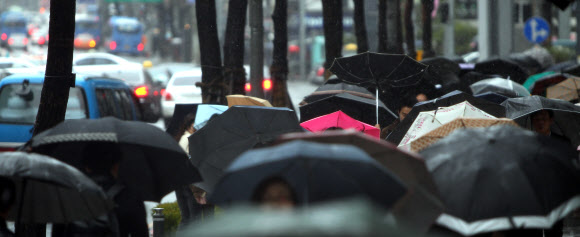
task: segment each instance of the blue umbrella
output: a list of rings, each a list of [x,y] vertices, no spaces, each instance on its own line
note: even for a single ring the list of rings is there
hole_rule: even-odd
[[[397,176],[392,173],[359,148],[350,145],[324,144],[302,141],[294,141],[277,146],[252,150],[244,153],[228,166],[225,174],[215,188],[210,198],[211,203],[219,204],[225,204],[251,201],[255,189],[265,180],[272,177],[278,177],[286,180],[296,194],[297,202],[303,204],[307,204],[357,196],[365,196],[377,203],[389,208],[405,194],[407,189]]]
[[[205,126],[209,120],[212,116],[217,114],[217,115],[221,114],[228,109],[228,106],[218,105],[217,105],[202,104],[198,106],[194,123],[194,127],[197,131],[198,130]]]

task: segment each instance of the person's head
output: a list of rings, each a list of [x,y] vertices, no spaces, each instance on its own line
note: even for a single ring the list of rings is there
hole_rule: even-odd
[[[553,122],[553,115],[554,117],[553,111],[549,110],[541,110],[536,112],[535,112],[531,115],[532,129],[536,132],[545,135],[550,135],[551,131],[550,129],[551,125]]]
[[[0,216],[4,218],[4,220],[7,216],[11,208],[15,201],[16,195],[16,188],[14,183],[11,179],[3,177],[0,177]]]
[[[206,195],[207,197],[207,192],[204,190],[192,184],[191,186],[190,184],[190,189],[192,192],[197,203],[200,204],[207,204],[207,200]]]
[[[188,113],[185,117],[182,123],[179,128],[177,133],[175,135],[174,139],[177,141],[179,141],[185,132],[187,131],[194,134],[195,130],[193,127],[195,120],[196,113]]]
[[[261,182],[254,191],[252,201],[262,206],[270,208],[283,209],[288,209],[292,208],[297,205],[297,200],[296,195],[293,189],[290,184],[280,177],[271,177]]]
[[[416,98],[408,97],[410,98],[407,98],[402,101],[398,111],[399,119],[401,121],[409,114],[413,106],[418,102]]]
[[[86,146],[83,150],[82,156],[82,160],[85,171],[89,174],[102,175],[107,175],[109,174],[116,178],[118,177],[119,162],[121,161],[122,153],[117,144],[113,143],[91,143]]]
[[[418,102],[427,101],[428,99],[428,98],[424,93],[420,93],[416,95],[416,99]]]

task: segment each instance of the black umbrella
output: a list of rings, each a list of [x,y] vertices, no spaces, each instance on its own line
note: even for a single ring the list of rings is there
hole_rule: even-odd
[[[382,99],[389,101],[396,99],[393,92],[393,88],[416,86],[420,81],[427,68],[427,65],[422,64],[405,55],[373,53],[367,52],[356,55],[335,59],[329,70],[345,82],[358,85],[370,89],[375,89],[376,95],[376,112],[375,110],[376,118],[374,124],[379,123],[379,90],[390,96]]]
[[[448,107],[462,102],[467,101],[472,105],[496,117],[505,117],[505,108],[502,106],[486,100],[474,97],[472,95],[459,91],[454,91],[436,99],[415,104],[410,112],[405,118],[387,138],[387,141],[397,144],[399,144],[420,112],[427,111],[436,110],[440,107]]]
[[[437,223],[466,236],[490,232],[514,229],[548,229],[556,222],[580,206],[580,170],[574,150],[557,140],[523,129],[511,126],[494,126],[485,128],[475,128],[458,130],[419,153],[424,156],[428,167],[432,173],[446,207],[445,213],[438,218]]]
[[[483,93],[474,95],[474,97],[484,99],[491,102],[498,104],[500,104],[506,100],[510,98],[510,97],[505,96],[494,92],[487,92]]]
[[[212,192],[214,186],[222,175],[227,166],[238,156],[245,151],[258,146],[266,145],[274,140],[281,134],[293,132],[300,132],[304,131],[298,122],[295,112],[286,108],[261,107],[247,106],[235,106],[230,108],[189,137],[189,148],[192,162],[200,171],[204,179],[204,181],[196,185],[208,192]]]
[[[375,96],[370,92],[366,88],[354,85],[341,82],[339,79],[335,78],[336,79],[330,79],[323,85],[317,88],[315,92],[305,97],[301,105],[307,104],[322,99],[329,97],[333,95],[343,93],[347,93],[352,95],[374,100]]]
[[[486,79],[475,83],[470,86],[470,88],[474,94],[480,94],[488,92],[494,92],[511,98],[516,97],[531,96],[528,90],[520,84],[507,79],[501,78],[489,78],[491,79]]]
[[[570,66],[566,68],[561,72],[569,74],[576,76],[580,76],[580,65],[572,65],[574,66]]]
[[[545,69],[546,72],[550,71],[557,72],[561,72],[566,68],[575,66],[577,64],[575,60],[569,60],[571,61],[566,61],[555,64]]]
[[[469,88],[460,81],[459,75],[461,71],[459,64],[448,59],[443,57],[434,57],[422,60],[421,63],[425,64],[429,66],[424,76],[424,80],[421,84],[429,84],[433,89],[431,90],[436,90],[436,93],[429,93],[429,90],[422,90],[431,98],[435,98],[440,96],[444,94],[455,90],[459,90],[469,92]]]
[[[460,79],[462,84],[467,87],[468,87],[474,83],[478,82],[482,80],[498,77],[502,77],[501,76],[496,74],[496,75],[485,74],[473,71],[469,72],[468,72],[462,75]],[[471,93],[471,91],[468,91],[468,93]]]
[[[580,107],[573,104],[567,101],[554,99],[550,99],[535,95],[533,96],[516,98],[512,98],[505,101],[501,104],[506,108],[506,117],[512,119],[523,127],[531,128],[531,122],[530,115],[541,110],[550,110],[554,112],[554,122],[551,128],[552,132],[563,135],[570,140],[575,147],[580,146]]]
[[[428,72],[432,70],[439,74],[448,73],[452,73],[457,75],[460,73],[461,69],[458,63],[444,57],[430,57],[432,58],[427,58],[420,61],[422,63],[429,66]]]
[[[496,74],[501,76],[503,78],[509,78],[514,81],[518,83],[524,83],[528,76],[529,76],[526,70],[516,62],[509,59],[503,59],[495,58],[497,59],[492,59],[477,63],[474,70],[480,73],[492,75]]]
[[[273,147],[253,150],[245,153],[238,157],[228,168],[225,175],[216,186],[214,193],[210,197],[211,202],[217,204],[229,204],[238,202],[250,202],[256,189],[261,182],[271,177],[279,177],[287,181],[295,192],[298,203],[306,205],[313,203],[358,196],[365,196],[389,209],[406,193],[406,186],[393,174],[360,149],[350,145],[322,144],[300,141],[294,141]]]
[[[0,153],[0,176],[13,180],[16,186],[16,202],[10,210],[7,219],[22,223],[66,223],[74,221],[91,219],[101,216],[113,208],[113,204],[97,184],[75,168],[50,157],[32,153],[15,152]]]
[[[52,128],[33,137],[31,141],[33,151],[49,155],[83,170],[82,157],[83,147],[90,143],[116,143],[123,154],[119,169],[119,179],[138,194],[145,200],[158,202],[166,195],[182,185],[190,184],[201,180],[199,173],[188,160],[188,156],[174,139],[160,129],[147,123],[130,121],[124,121],[110,117],[100,119],[90,119],[67,120]]]
[[[300,107],[300,116],[301,122],[338,111],[342,111],[351,117],[362,122],[373,125],[376,124],[376,119],[374,115],[376,100],[356,96],[346,93],[341,93],[343,94],[338,94],[301,106]],[[398,117],[386,107],[383,103],[379,101],[379,123],[382,127],[386,127]]]
[[[536,74],[542,72],[545,67],[537,60],[546,57],[551,57],[547,51],[539,50],[535,50],[535,52],[533,48],[523,53],[516,53],[509,56],[509,60],[514,62],[523,68],[528,75]],[[551,60],[543,60],[547,66],[553,64],[553,59]],[[548,61],[552,61],[551,63],[546,62]]]
[[[183,135],[181,134],[177,134],[180,127],[184,121],[183,121],[187,114],[191,113],[195,114],[197,112],[197,108],[199,104],[175,104],[174,112],[171,119],[168,124],[166,130],[166,132],[170,134],[170,136],[175,137],[178,135]]]

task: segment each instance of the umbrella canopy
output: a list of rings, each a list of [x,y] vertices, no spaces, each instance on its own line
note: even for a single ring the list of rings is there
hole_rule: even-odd
[[[296,140],[301,140],[319,143],[330,144],[340,144],[353,145],[361,149],[400,178],[402,182],[406,184],[409,190],[405,196],[393,210],[394,215],[401,221],[410,226],[418,232],[426,232],[443,210],[443,206],[438,197],[438,191],[426,167],[422,158],[415,153],[410,153],[397,149],[395,145],[381,140],[373,139],[354,131],[329,131],[331,132],[313,134],[311,133],[293,133],[284,135],[280,137],[279,142],[286,142]]]
[[[486,74],[473,71],[471,71],[461,75],[461,81],[463,85],[468,87],[473,84],[479,81],[483,80],[497,77],[501,77],[500,75]],[[469,89],[468,93],[472,92]]]
[[[530,115],[541,110],[551,110],[554,114],[554,121],[551,127],[551,131],[557,134],[561,134],[571,141],[574,146],[580,145],[580,122],[580,108],[569,102],[561,100],[551,99],[535,95],[533,96],[508,99],[501,104],[506,108],[506,117],[512,119],[524,128],[531,128],[531,122]]]
[[[504,118],[498,118],[494,119],[486,118],[467,118],[463,117],[461,118],[457,118],[450,122],[446,123],[439,127],[431,131],[412,141],[407,147],[410,151],[419,152],[428,147],[439,140],[447,136],[454,131],[458,129],[464,128],[483,127],[487,127],[504,124],[519,127],[513,120]]]
[[[444,57],[432,57],[421,60],[420,62],[424,64],[429,66],[428,72],[429,71],[435,72],[440,74],[451,73],[458,75],[460,73],[461,69],[458,63]]]
[[[576,64],[578,65],[571,66],[566,68],[561,72],[569,74],[576,76],[580,76],[580,65]]]
[[[576,65],[577,65],[576,60],[568,60],[570,61],[566,61],[558,63],[557,63],[549,67],[545,70],[546,72],[550,71],[555,72],[562,72],[565,68],[572,67]]]
[[[395,144],[399,144],[420,113],[424,111],[432,111],[436,110],[440,107],[448,107],[466,101],[473,106],[495,117],[505,117],[505,108],[502,106],[486,100],[474,97],[466,93],[458,91],[455,91],[433,100],[421,102],[416,104],[405,118],[387,138],[387,140]]]
[[[376,124],[375,110],[376,100],[364,98],[345,93],[337,94],[312,103],[300,106],[300,118],[302,122],[321,116],[332,113],[337,111],[341,111],[353,118],[368,124]],[[379,101],[379,123],[382,127],[386,127],[398,117],[386,107],[383,103]]]
[[[540,73],[529,76],[526,80],[522,85],[523,86],[530,91],[535,82],[539,80],[544,77],[554,74],[556,73],[553,71],[546,71],[541,73]]]
[[[494,126],[485,128],[475,128],[458,130],[421,152],[425,159],[439,189],[446,207],[445,213],[438,218],[437,223],[466,236],[497,231],[526,228],[531,229],[546,229],[580,206],[580,167],[572,162],[578,157],[573,149],[558,141],[514,126]]]
[[[335,59],[329,70],[340,79],[348,83],[355,84],[367,88],[374,88],[385,89],[391,87],[403,87],[417,84],[426,70],[427,66],[405,55],[374,53],[367,52],[359,54]]]
[[[516,97],[529,96],[530,94],[527,89],[520,84],[514,82],[510,80],[502,78],[491,78],[474,83],[470,87],[474,95],[475,94],[479,94],[487,92],[493,92],[510,97]]]
[[[194,123],[194,128],[197,130],[201,129],[210,119],[213,115],[217,115],[221,114],[228,109],[228,106],[218,105],[217,105],[202,104],[198,106]]]
[[[560,99],[568,101],[578,100],[580,95],[580,77],[571,77],[553,86],[547,88],[547,95],[546,97],[554,99]]]
[[[175,107],[174,112],[170,121],[168,125],[167,124],[166,132],[170,134],[171,137],[181,136],[183,134],[177,134],[180,126],[182,125],[183,121],[187,115],[187,114],[192,113],[196,114],[197,108],[199,104],[175,104]]]
[[[182,185],[190,184],[201,180],[199,173],[188,160],[188,156],[173,138],[155,126],[143,122],[125,121],[110,117],[99,119],[84,119],[66,120],[54,127],[39,134],[32,138],[31,143],[32,150],[39,153],[46,154],[80,169],[84,169],[82,162],[82,153],[84,146],[89,144],[110,143],[117,144],[123,154],[119,168],[119,179],[141,196],[144,200],[158,202],[166,195]]]
[[[474,95],[474,97],[484,99],[491,102],[498,104],[500,104],[506,100],[510,98],[494,92],[485,92],[485,93]]]
[[[323,144],[301,141],[294,141],[273,147],[251,150],[240,155],[228,168],[224,176],[217,185],[209,200],[217,205],[245,202],[251,202],[257,187],[265,180],[272,177],[279,177],[287,181],[295,193],[298,203],[304,205],[351,197],[364,196],[386,208],[392,207],[407,191],[406,187],[397,177],[360,149],[350,145]]]
[[[572,76],[568,74],[556,73],[557,74],[553,74],[542,77],[537,80],[530,86],[530,90],[532,95],[539,95],[544,96],[546,95],[546,91],[548,87],[554,85],[563,81]]]
[[[523,67],[526,71],[528,75],[532,75],[540,72],[544,69],[554,64],[554,60],[549,51],[542,47],[537,47],[535,46],[521,53],[515,53],[509,56],[509,59],[515,62],[519,65]]]
[[[276,139],[281,134],[292,132],[302,132],[303,128],[299,124],[295,112],[286,108],[280,108],[253,106],[236,106],[232,107],[189,137],[189,149],[191,157],[191,161],[199,170],[204,180],[196,185],[208,192],[212,191],[214,186],[222,175],[227,166],[240,154],[252,148],[265,145]]]
[[[273,107],[269,101],[260,98],[242,95],[230,95],[226,96],[228,103],[228,107],[237,106],[235,105],[246,106],[256,106]]]
[[[529,76],[524,68],[517,63],[509,59],[505,59],[495,58],[497,59],[492,59],[477,63],[476,63],[475,67],[475,71],[480,73],[487,74],[491,74],[489,75],[496,74],[501,75],[502,78],[509,78],[514,81],[518,83],[523,83],[527,78]]]
[[[333,113],[315,118],[301,123],[300,125],[307,130],[313,132],[321,132],[325,131],[330,128],[353,129],[357,131],[362,132],[368,135],[376,138],[380,138],[380,130],[374,126],[361,122],[350,117],[341,111],[338,111]]]
[[[450,92],[456,90],[469,91],[469,89],[460,81],[459,76],[461,69],[458,64],[446,58],[442,57],[434,57],[422,60],[421,63],[425,64],[429,66],[424,76],[425,81],[437,87],[440,92],[439,95]]]
[[[334,79],[330,79],[323,85],[316,89],[316,91],[309,95],[304,98],[303,102],[299,103],[302,105],[314,102],[315,101],[329,97],[336,94],[347,93],[352,95],[374,100],[375,96],[370,92],[366,88],[354,85],[341,82],[339,79],[335,78]]]
[[[269,210],[265,212],[263,208],[243,206],[228,209],[228,214],[197,223],[182,232],[184,236],[225,237],[235,236],[244,237],[263,237],[282,236],[305,237],[355,236],[360,237],[391,236],[416,236],[405,233],[395,227],[393,223],[385,221],[388,212],[364,199],[355,199],[315,205],[293,211],[285,210]]]
[[[113,208],[113,204],[99,186],[82,173],[73,167],[47,156],[32,153],[16,152],[5,152],[0,154],[0,176],[8,178],[15,182],[16,190],[16,201],[10,211],[7,219],[21,223],[66,223],[81,220],[86,220],[98,217],[106,213]]]
[[[421,142],[415,142],[420,138],[430,132],[458,118],[471,118],[494,119],[495,117],[472,105],[469,102],[465,101],[449,107],[440,107],[432,111],[424,111],[419,113],[419,114],[399,144],[399,148],[410,151],[412,148],[412,143],[415,143],[415,147],[420,147]]]

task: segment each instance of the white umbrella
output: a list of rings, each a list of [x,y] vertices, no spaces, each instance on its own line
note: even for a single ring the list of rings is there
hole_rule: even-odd
[[[401,141],[398,147],[404,150],[411,151],[411,143],[422,136],[439,127],[458,118],[489,118],[494,119],[497,118],[472,105],[469,102],[465,101],[448,107],[439,107],[437,110],[420,112],[417,117]]]

